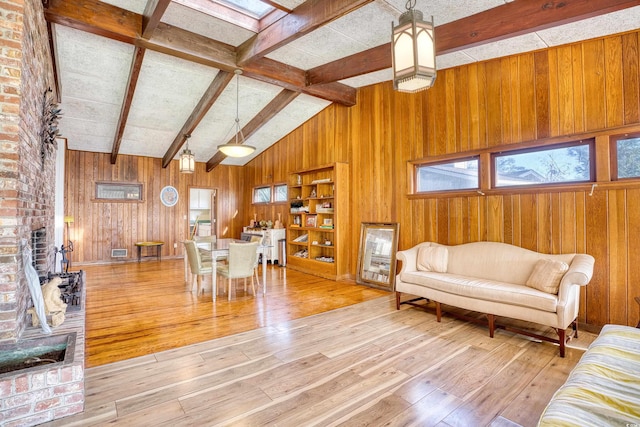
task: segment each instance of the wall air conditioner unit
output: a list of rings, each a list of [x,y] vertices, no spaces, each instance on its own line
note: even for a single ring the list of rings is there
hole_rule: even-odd
[[[112,248],[111,253],[112,258],[126,258],[128,255],[128,250],[126,249],[113,249]]]

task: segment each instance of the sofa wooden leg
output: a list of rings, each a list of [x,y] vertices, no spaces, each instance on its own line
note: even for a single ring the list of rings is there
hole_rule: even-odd
[[[565,356],[566,333],[567,332],[563,329],[557,329],[557,332],[559,337],[560,357],[564,358]]]
[[[494,337],[495,325],[495,315],[491,314],[487,314],[488,319],[489,333],[490,337],[492,338]]]
[[[395,291],[396,305],[396,309],[399,310],[400,308],[401,292]]]
[[[577,321],[574,321],[573,323],[573,327],[574,335],[573,333],[574,338],[578,339],[578,326]]]
[[[441,305],[439,302],[435,301],[436,310],[436,314],[437,322],[441,322],[442,310]]]

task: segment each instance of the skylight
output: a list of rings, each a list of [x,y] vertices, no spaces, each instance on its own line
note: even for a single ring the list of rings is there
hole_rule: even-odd
[[[275,8],[258,0],[214,0],[218,3],[223,4],[233,9],[252,17],[256,19],[260,19],[266,15],[274,10]]]

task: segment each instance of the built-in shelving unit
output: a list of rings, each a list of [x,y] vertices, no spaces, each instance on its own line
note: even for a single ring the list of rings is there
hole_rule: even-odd
[[[289,200],[290,208],[287,238],[287,266],[300,271],[335,280],[349,277],[349,263],[345,248],[348,217],[348,199],[349,187],[348,166],[345,162],[328,165],[298,171],[290,174],[289,185]]]

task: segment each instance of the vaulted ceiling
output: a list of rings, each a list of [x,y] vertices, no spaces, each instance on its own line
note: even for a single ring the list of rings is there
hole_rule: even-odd
[[[57,90],[64,115],[59,125],[70,149],[109,153],[113,163],[120,153],[161,158],[165,167],[177,156],[187,140],[198,162],[207,162],[207,171],[221,163],[241,166],[335,101],[346,106],[355,105],[357,88],[391,79],[390,37],[392,25],[405,10],[406,0],[43,0],[54,54]],[[437,68],[440,69],[637,29],[640,18],[640,1],[618,0],[417,0],[416,9],[433,16],[436,27]],[[247,143],[258,148],[253,155],[243,158],[226,158],[216,148],[234,138],[236,111]]]

